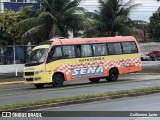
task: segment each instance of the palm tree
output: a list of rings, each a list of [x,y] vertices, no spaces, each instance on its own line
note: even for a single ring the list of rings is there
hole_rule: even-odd
[[[118,34],[121,35],[127,35],[131,34],[131,31],[129,25],[131,21],[131,19],[129,19],[129,17],[131,10],[138,6],[140,4],[131,4],[132,0],[129,0],[129,1],[125,3],[123,1],[125,0],[99,0],[99,4],[100,4],[99,10],[91,14],[91,13],[88,14],[90,17],[94,19],[96,28],[98,31],[98,36],[114,36]]]
[[[55,36],[69,37],[68,36],[68,31],[80,30],[83,29],[84,18],[82,13],[86,10],[85,9],[81,7],[79,7],[79,5],[82,0],[38,0],[41,6],[40,10],[38,12],[38,16],[33,17],[28,19],[26,19],[18,23],[18,25],[23,26],[25,32],[22,37],[22,39],[26,42],[30,42],[26,39],[31,40],[32,44],[35,44],[36,42],[40,42],[40,40],[50,39],[51,38]]]

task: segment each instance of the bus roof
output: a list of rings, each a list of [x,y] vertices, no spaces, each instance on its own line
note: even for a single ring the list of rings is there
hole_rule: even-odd
[[[42,42],[35,47],[34,49],[46,48],[50,48],[51,46],[62,45],[72,45],[85,44],[100,43],[115,42],[120,42],[131,41],[135,41],[137,45],[138,45],[138,44],[136,40],[133,36],[118,36],[114,37],[105,37],[89,38],[72,38],[68,39],[66,38],[62,38],[58,39],[60,38],[53,39],[46,41]],[[139,46],[138,46],[138,50],[140,49]]]
[[[58,39],[54,40],[56,39],[52,39],[50,40],[54,43],[51,43],[55,45],[64,44],[62,45],[69,44],[79,44],[94,43],[100,43],[111,42],[115,42],[130,41],[136,41],[136,39],[132,36],[117,36],[115,37],[104,37],[90,38],[74,38],[66,39],[68,38],[62,39]]]

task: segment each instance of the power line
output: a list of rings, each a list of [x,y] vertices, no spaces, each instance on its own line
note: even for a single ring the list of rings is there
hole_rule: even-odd
[[[97,7],[101,5],[79,5],[79,6],[92,7]],[[158,6],[137,6],[140,7],[146,7],[151,8],[149,7],[153,8],[160,7],[160,5]],[[129,8],[129,5],[128,6]]]

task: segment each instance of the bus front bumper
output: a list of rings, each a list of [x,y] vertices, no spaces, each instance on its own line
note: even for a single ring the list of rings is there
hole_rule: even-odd
[[[24,75],[24,79],[25,83],[34,83],[32,84],[39,83],[50,83],[51,81],[49,77],[48,76],[50,75],[46,75],[49,73],[47,73],[43,71],[44,72],[38,72],[40,73],[33,72],[32,74],[34,75],[25,75],[25,72]]]

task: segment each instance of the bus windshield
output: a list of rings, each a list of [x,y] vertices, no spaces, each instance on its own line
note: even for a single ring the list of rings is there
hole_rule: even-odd
[[[42,48],[40,49],[36,49],[32,51],[28,58],[26,62],[26,64],[31,64],[29,65],[34,64],[42,64],[40,63],[44,62],[44,60],[46,56],[46,54],[48,50],[48,48]]]

